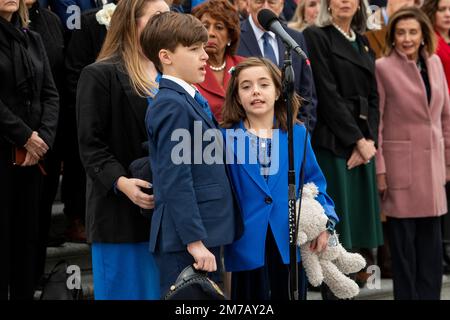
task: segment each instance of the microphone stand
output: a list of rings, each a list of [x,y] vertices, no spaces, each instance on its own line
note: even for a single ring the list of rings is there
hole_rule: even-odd
[[[292,60],[290,48],[286,47],[282,73],[282,85],[283,97],[286,103],[287,111],[288,143],[288,211],[289,233],[289,255],[290,259],[289,270],[289,294],[290,300],[298,300],[298,271],[297,256],[296,235],[297,231],[296,220],[296,189],[295,178],[296,178],[294,162],[294,149],[293,126],[292,101],[294,94],[294,81],[295,77],[292,65]]]

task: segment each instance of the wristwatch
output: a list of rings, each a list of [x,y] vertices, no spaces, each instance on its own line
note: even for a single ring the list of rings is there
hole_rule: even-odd
[[[326,229],[330,236],[328,240],[328,246],[330,247],[334,247],[338,245],[338,238],[336,233],[335,232],[336,221],[333,219],[329,218],[326,225]]]
[[[330,234],[334,234],[335,230],[336,222],[334,219],[329,218],[326,225],[326,229]]]

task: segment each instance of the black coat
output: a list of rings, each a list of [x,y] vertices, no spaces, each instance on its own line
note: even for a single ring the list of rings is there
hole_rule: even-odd
[[[68,104],[69,108],[74,108],[76,103],[76,98],[77,86],[80,75],[83,68],[95,62],[105,39],[107,30],[105,26],[98,23],[95,15],[101,9],[93,9],[82,13],[80,21],[81,28],[74,30],[68,45],[65,62],[66,70],[66,82],[68,97]]]
[[[147,108],[147,100],[135,94],[130,82],[129,78],[121,64],[110,61],[97,62],[86,67],[81,74],[78,88],[76,105],[80,156],[87,175],[86,206],[86,229],[88,242],[120,243],[133,242],[144,242],[149,240],[150,221],[140,214],[139,207],[134,204],[122,193],[114,190],[114,184],[120,176],[130,177],[128,167],[133,160],[146,156],[141,144],[147,140],[147,135],[145,127],[145,115]]]
[[[312,142],[314,147],[322,147],[332,151],[335,155],[346,158],[350,156],[356,142],[363,137],[370,139],[376,142],[378,133],[379,115],[378,97],[375,74],[375,65],[373,52],[369,51],[367,41],[362,35],[357,35],[357,42],[359,46],[360,54],[333,25],[321,28],[315,27],[308,27],[303,33],[308,46],[318,100],[317,112],[318,120],[313,135]]]
[[[39,135],[46,143],[50,147],[52,146],[55,138],[58,116],[58,94],[55,87],[48,60],[41,37],[36,32],[28,31],[28,52],[31,58],[35,73],[36,91],[32,99],[27,99],[17,93],[15,79],[11,57],[11,47],[9,41],[0,29],[0,141],[0,154],[2,157],[11,155],[12,145],[23,146],[31,135],[33,131],[37,131]]]
[[[49,61],[55,84],[61,97],[64,81],[65,72],[64,71],[64,43],[63,28],[60,20],[56,14],[45,8],[40,7],[39,2],[36,2],[29,10],[29,17],[30,21],[29,28],[37,33],[41,36]]]
[[[52,153],[60,154],[61,148],[65,143],[63,133],[66,127],[64,119],[65,119],[66,94],[64,62],[64,31],[59,17],[48,9],[41,7],[40,2],[35,2],[29,10],[29,17],[30,21],[29,28],[38,33],[41,37],[47,54],[55,85],[58,91],[59,97],[59,111],[58,128],[53,149],[46,158],[45,166],[49,169],[54,161],[51,155]]]

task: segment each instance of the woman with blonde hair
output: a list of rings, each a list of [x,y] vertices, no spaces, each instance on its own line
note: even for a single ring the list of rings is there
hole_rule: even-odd
[[[320,8],[321,0],[300,0],[295,11],[294,17],[290,23],[288,23],[288,27],[299,31],[303,31],[307,26],[314,24],[315,21],[319,13]]]
[[[58,116],[58,97],[45,49],[40,36],[36,33],[28,29],[28,10],[23,0],[0,0],[0,76],[2,80],[0,87],[0,215],[0,251],[5,255],[0,266],[0,300],[32,300],[34,295],[35,276],[37,265],[35,244],[38,240],[39,225],[38,221],[41,199],[43,172],[40,162],[52,146],[55,138]]]
[[[77,117],[80,154],[87,176],[86,233],[88,242],[92,244],[92,255],[95,299],[159,299],[159,274],[153,257],[148,250],[148,243],[150,228],[150,221],[140,214],[140,209],[152,209],[154,205],[153,197],[143,192],[150,187],[149,181],[131,178],[129,168],[130,162],[148,155],[143,149],[147,139],[144,121],[147,107],[147,99],[151,99],[156,92],[158,74],[152,62],[143,55],[139,39],[141,33],[150,17],[158,13],[168,11],[170,7],[162,0],[129,0],[119,2],[112,17],[107,35],[97,61],[84,69],[80,77],[77,94]]]

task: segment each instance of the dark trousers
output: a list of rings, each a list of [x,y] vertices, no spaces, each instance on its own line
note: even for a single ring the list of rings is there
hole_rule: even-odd
[[[444,244],[450,245],[450,214],[448,213],[441,217],[442,235],[442,240]],[[446,183],[446,189],[447,201],[450,208],[450,183]]]
[[[0,156],[0,251],[4,258],[0,264],[0,300],[32,300],[34,295],[36,267],[36,244],[38,237],[38,221],[42,176],[37,166],[29,167],[13,167],[10,159]],[[5,152],[1,148],[0,153]]]
[[[154,257],[160,271],[160,291],[161,299],[164,299],[171,285],[175,283],[178,276],[184,269],[195,262],[192,256],[186,251],[174,252],[166,253],[159,251],[154,253]],[[217,271],[208,274],[209,278],[219,284],[222,271],[220,268],[221,266],[220,253],[220,247],[215,247],[213,248],[207,248],[216,256]]]
[[[232,272],[231,296],[232,300],[274,300],[278,301],[282,300],[286,301],[289,300],[289,272],[288,265],[284,265],[270,227],[269,228],[267,234],[265,247],[266,253],[264,266],[253,270],[236,272]],[[300,263],[298,266],[298,282],[299,300],[306,300],[307,284],[306,276],[303,268]]]
[[[39,235],[37,245],[37,257],[36,280],[37,282],[41,278],[45,271],[46,253],[47,245],[51,224],[52,209],[59,184],[59,179],[61,171],[61,158],[59,153],[54,150],[50,150],[46,156],[45,167],[47,175],[43,177],[42,192],[42,196],[40,204],[39,217]]]
[[[439,300],[441,291],[442,281],[442,247],[440,217],[399,219],[387,217],[387,221],[391,252],[394,290],[394,298],[397,300]]]

